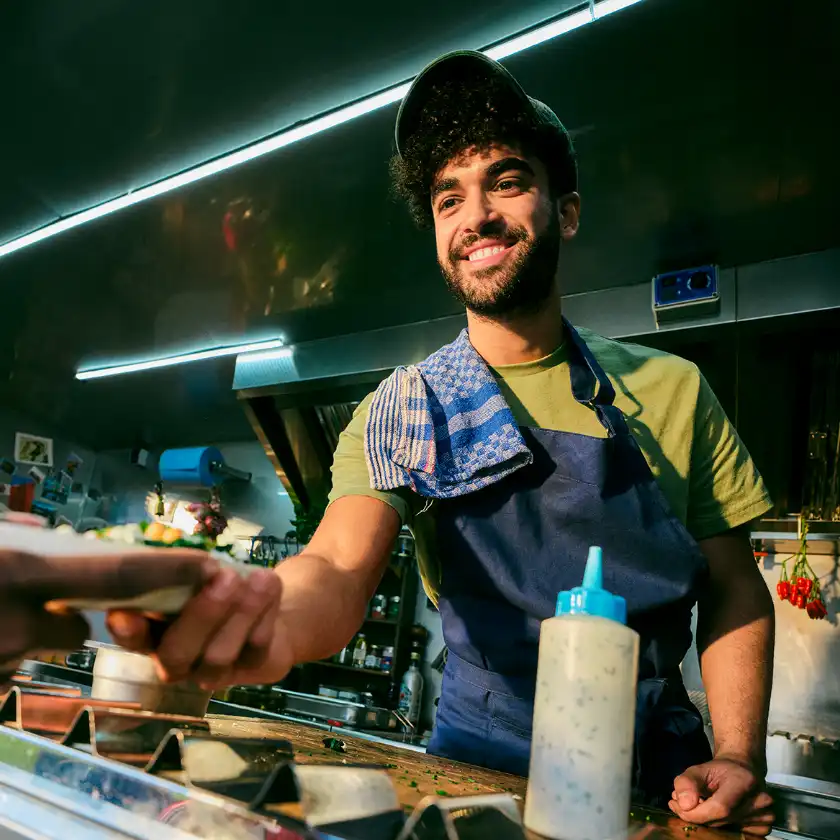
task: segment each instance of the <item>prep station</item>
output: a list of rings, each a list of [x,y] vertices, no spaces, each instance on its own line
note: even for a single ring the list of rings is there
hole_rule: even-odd
[[[0,163],[0,277],[10,305],[0,340],[0,506],[39,514],[69,532],[149,526],[162,544],[201,535],[242,565],[276,566],[305,546],[325,509],[333,451],[360,401],[398,366],[415,364],[460,333],[466,319],[439,276],[431,245],[389,197],[388,173],[399,85],[447,48],[495,49],[526,89],[555,108],[572,135],[580,161],[581,233],[563,251],[563,312],[574,325],[683,356],[700,367],[766,480],[776,507],[752,531],[755,558],[776,604],[776,654],[767,746],[768,786],[778,813],[771,837],[840,840],[840,237],[836,137],[840,19],[835,0],[621,0],[497,3],[457,11],[442,0],[395,6],[388,15],[350,5],[226,4],[216,0],[182,0],[177,4],[74,4],[50,0],[0,12],[0,31],[13,33],[16,47],[0,51],[7,87],[3,127],[9,146]],[[91,638],[79,651],[31,654],[0,701],[0,838],[221,838],[225,840],[517,840],[534,837],[521,824],[528,779],[427,756],[443,657],[440,617],[421,591],[413,535],[405,528],[357,637],[332,659],[300,664],[280,683],[170,696],[137,674],[109,640],[100,612],[90,612]],[[719,840],[738,835],[683,823],[670,814],[632,805],[625,839]],[[695,647],[681,664],[685,686],[715,741]],[[821,594],[817,605],[791,590],[802,577]],[[400,703],[400,686],[409,673],[418,707]],[[376,107],[337,108],[385,90]]]

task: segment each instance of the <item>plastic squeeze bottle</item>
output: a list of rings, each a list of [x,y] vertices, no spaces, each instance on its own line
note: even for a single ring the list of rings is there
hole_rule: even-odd
[[[556,616],[543,621],[541,628],[529,779],[524,820],[528,829],[555,840],[604,840],[626,836],[630,803],[639,641],[638,634],[626,626],[626,601],[602,588],[602,553],[599,547],[591,547],[582,586],[558,594]]]

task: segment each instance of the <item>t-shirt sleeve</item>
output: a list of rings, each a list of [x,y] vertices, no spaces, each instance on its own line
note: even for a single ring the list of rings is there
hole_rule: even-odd
[[[748,452],[707,381],[701,374],[700,379],[690,466],[687,523],[688,531],[698,540],[708,538],[752,521],[766,513],[773,505],[764,482]]]
[[[357,408],[349,424],[341,434],[334,455],[332,469],[332,489],[329,496],[329,503],[346,496],[355,495],[365,496],[381,500],[396,510],[403,524],[408,523],[411,516],[410,491],[383,492],[371,488],[369,474],[365,456],[364,437],[369,407],[373,397],[372,393],[363,400]]]

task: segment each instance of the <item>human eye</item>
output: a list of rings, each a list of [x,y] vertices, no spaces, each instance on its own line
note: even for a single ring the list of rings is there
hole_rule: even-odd
[[[451,210],[456,206],[458,201],[457,197],[453,196],[447,196],[440,200],[438,204],[438,212],[441,213]]]
[[[502,177],[496,184],[494,189],[498,192],[511,193],[523,190],[523,185],[520,178],[512,177]]]

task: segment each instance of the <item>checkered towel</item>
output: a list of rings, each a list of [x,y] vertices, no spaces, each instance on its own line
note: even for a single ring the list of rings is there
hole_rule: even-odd
[[[494,483],[534,460],[490,370],[471,344],[465,329],[454,342],[440,349],[418,365],[399,368],[379,386],[372,400],[366,425],[365,450],[371,488],[381,490],[409,487],[422,496],[434,498],[448,498],[464,495]]]

